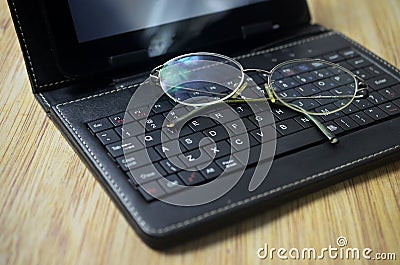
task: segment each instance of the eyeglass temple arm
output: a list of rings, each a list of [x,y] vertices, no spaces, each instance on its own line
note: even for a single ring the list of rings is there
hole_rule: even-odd
[[[327,137],[330,142],[330,143],[334,144],[338,142],[339,141],[335,134],[333,133],[316,118],[313,116],[309,114],[304,110],[302,113],[305,117],[315,124],[320,131]],[[279,104],[284,106],[283,104],[277,103]],[[297,105],[296,108],[299,108]]]
[[[328,129],[316,118],[308,113],[307,112],[307,111],[300,107],[296,105],[295,107],[298,109],[302,110],[301,113],[308,119],[312,122],[313,122],[316,127],[327,137],[329,141],[333,144],[337,143],[339,141],[335,134],[333,133]],[[285,106],[284,104],[279,101],[276,101],[272,91],[271,90],[267,82],[264,86],[264,87],[269,97],[269,100],[274,103],[278,105]],[[287,103],[288,104],[292,105],[293,104]]]

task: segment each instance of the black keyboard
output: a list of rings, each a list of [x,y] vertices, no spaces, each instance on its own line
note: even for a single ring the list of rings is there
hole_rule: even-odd
[[[158,197],[165,196],[179,192],[180,188],[177,184],[187,186],[199,185],[212,180],[219,176],[226,169],[233,170],[253,165],[259,162],[259,145],[270,140],[260,133],[258,120],[263,118],[263,111],[269,111],[261,107],[254,112],[247,104],[237,104],[232,106],[246,127],[242,127],[234,120],[229,121],[223,126],[208,118],[200,117],[189,120],[180,132],[179,139],[181,150],[184,155],[183,163],[188,166],[200,167],[198,171],[184,171],[173,164],[165,157],[176,155],[179,151],[169,147],[168,142],[161,144],[161,127],[165,119],[172,120],[183,114],[178,109],[170,113],[175,103],[164,95],[153,107],[149,114],[138,108],[129,110],[126,115],[124,111],[87,123],[88,128],[100,141],[121,170],[125,172],[133,188],[142,194],[144,199],[150,202],[154,200],[153,194]],[[356,100],[349,107],[330,115],[317,117],[330,131],[340,136],[380,122],[400,115],[400,86],[398,80],[352,48],[348,48],[325,54],[311,56],[337,63],[365,80],[369,86],[369,98]],[[314,124],[300,113],[287,108],[270,104],[275,121],[275,125],[268,125],[270,130],[276,130],[277,144],[275,157],[280,157],[321,143],[327,140]],[[280,80],[293,88],[308,85],[318,86],[319,81],[332,81],[339,88],[341,84],[333,81],[338,73],[313,69],[296,76],[284,77]],[[290,52],[284,53],[280,52],[279,57],[275,57],[270,54],[263,55],[263,61],[270,60],[271,65],[264,65],[263,70],[280,62],[295,57]],[[200,156],[199,141],[206,137],[210,137],[216,142],[216,146],[210,145],[201,147],[210,157],[215,157],[213,161],[209,160],[200,161],[196,158]],[[248,136],[251,149],[249,160],[245,162],[241,160],[245,135]],[[213,109],[213,117],[217,120],[232,109]],[[266,82],[263,76],[250,76],[260,87]],[[168,140],[177,133],[173,128],[165,131]],[[148,154],[157,171],[143,159],[145,153]],[[124,131],[123,123],[132,123],[131,131]],[[236,151],[230,158],[231,146]],[[229,139],[228,129],[235,136]],[[130,153],[128,160],[124,156],[124,152]],[[321,103],[321,111],[327,107]],[[203,164],[210,164],[203,169]],[[146,133],[142,134],[144,126]],[[171,181],[166,183],[165,178]]]

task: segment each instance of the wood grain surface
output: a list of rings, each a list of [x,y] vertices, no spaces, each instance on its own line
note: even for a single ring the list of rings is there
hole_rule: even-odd
[[[33,97],[15,32],[5,0],[0,0],[0,219],[0,264],[226,264],[400,264],[400,161],[389,164],[286,204],[237,224],[224,228],[202,238],[164,252],[157,252],[146,246],[137,236],[78,157],[69,146]],[[314,22],[340,31],[354,39],[396,66],[400,68],[400,0],[310,0],[309,4]],[[397,261],[352,261],[326,258],[322,260],[300,260],[258,259],[256,250],[268,243],[269,247],[298,248],[313,247],[317,249],[336,245],[336,239],[340,236],[346,236],[348,247],[371,248],[374,252],[393,252],[397,254]]]

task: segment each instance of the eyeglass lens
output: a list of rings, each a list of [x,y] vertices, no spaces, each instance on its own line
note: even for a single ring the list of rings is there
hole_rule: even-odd
[[[289,107],[305,111],[312,114],[321,115],[329,114],[345,107],[351,103],[355,95],[356,89],[356,81],[354,76],[347,70],[335,65],[318,60],[298,61],[285,63],[280,66],[275,68],[271,74],[271,88],[278,99]]]
[[[160,84],[164,91],[168,95],[178,102],[189,105],[200,105],[222,100],[232,95],[243,82],[244,76],[242,69],[238,64],[228,58],[205,54],[197,54],[191,55],[189,54],[170,61],[163,65],[159,74]]]

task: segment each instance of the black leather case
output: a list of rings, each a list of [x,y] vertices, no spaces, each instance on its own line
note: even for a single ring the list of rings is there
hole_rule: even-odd
[[[310,192],[362,172],[369,168],[399,157],[400,141],[400,118],[393,119],[356,132],[341,138],[340,147],[326,143],[303,150],[275,160],[267,178],[259,188],[253,192],[247,191],[249,176],[243,176],[240,182],[228,193],[216,201],[205,205],[193,207],[177,207],[158,201],[150,203],[145,202],[139,193],[133,189],[126,176],[106,153],[104,148],[88,130],[85,123],[108,115],[116,110],[124,110],[133,91],[142,78],[115,87],[65,78],[58,71],[51,54],[44,23],[40,17],[40,11],[33,1],[9,0],[9,5],[21,46],[33,91],[37,99],[74,149],[90,169],[131,225],[146,243],[153,247],[163,248],[204,233],[218,226],[225,226],[241,218],[265,210],[291,198]],[[299,57],[308,48],[318,49],[322,52],[337,48],[351,46],[367,57],[380,63],[383,68],[400,78],[399,70],[339,33],[331,31],[313,37],[286,44],[264,52],[275,51],[288,48],[294,49]],[[249,58],[261,53],[248,54]]]

